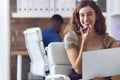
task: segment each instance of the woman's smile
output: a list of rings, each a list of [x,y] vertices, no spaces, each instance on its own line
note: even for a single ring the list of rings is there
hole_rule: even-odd
[[[96,20],[96,18],[95,11],[89,6],[87,6],[83,8],[79,11],[79,14],[80,22],[83,27],[84,28],[88,28],[90,24],[93,28]]]

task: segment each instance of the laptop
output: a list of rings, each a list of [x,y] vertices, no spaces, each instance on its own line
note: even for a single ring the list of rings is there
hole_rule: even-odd
[[[106,49],[91,51],[83,52],[82,72],[83,74],[82,73],[83,80],[87,80],[92,79],[96,77],[104,77],[111,76],[120,75],[120,48],[109,48],[111,49]]]

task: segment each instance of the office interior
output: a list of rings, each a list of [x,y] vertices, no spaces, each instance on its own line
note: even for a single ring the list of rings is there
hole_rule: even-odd
[[[19,53],[22,54],[22,75],[21,80],[28,80],[28,73],[30,69],[30,60],[29,55],[25,52],[23,51],[27,51],[25,44],[25,42],[23,32],[25,29],[33,27],[40,27],[42,31],[43,30],[44,30],[48,27],[49,23],[48,25],[51,15],[52,14],[45,15],[39,16],[41,15],[35,16],[37,15],[30,15],[30,14],[28,11],[27,13],[23,11],[23,13],[28,14],[26,15],[22,14],[22,12],[19,12],[17,8],[18,8],[17,1],[21,1],[19,0],[0,0],[0,9],[1,13],[0,18],[0,38],[1,36],[0,43],[0,64],[0,80],[17,80],[17,67],[18,69],[17,62]],[[113,36],[120,44],[120,36],[119,38],[120,32],[120,8],[119,10],[120,6],[119,4],[120,2],[119,0],[96,0],[94,1],[99,2],[103,5],[99,5],[102,7],[103,13],[106,19],[107,30],[110,35]],[[62,32],[65,28],[69,21],[70,17],[70,14],[69,16],[62,14],[64,18],[64,22],[63,27],[60,34],[62,36],[62,40],[64,36]],[[120,80],[120,76],[115,76],[111,78],[114,80]],[[72,0],[74,3],[75,4],[71,6],[75,6],[77,4],[76,2],[80,3],[80,0]],[[48,1],[49,4],[50,2],[50,0],[43,0],[44,3],[46,1]],[[53,0],[52,0],[53,2],[55,1]],[[57,5],[59,5],[58,2]],[[22,1],[24,0],[20,0]],[[42,0],[39,1],[41,1],[42,2]],[[36,11],[35,13],[37,13]],[[71,12],[72,14],[72,11]]]

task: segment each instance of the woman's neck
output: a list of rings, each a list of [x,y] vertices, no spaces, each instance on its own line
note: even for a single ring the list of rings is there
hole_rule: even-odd
[[[95,40],[95,42],[100,40],[101,38],[101,36],[94,31],[91,31],[89,34],[88,38],[88,42],[91,41],[89,42],[94,42]]]

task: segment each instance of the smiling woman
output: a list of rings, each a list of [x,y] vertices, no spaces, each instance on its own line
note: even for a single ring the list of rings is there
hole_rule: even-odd
[[[83,27],[83,29],[88,29],[88,28],[92,29],[92,26],[93,28],[96,20],[96,17],[95,12],[90,6],[86,6],[88,7],[82,8],[79,12],[79,16],[81,24],[81,25],[85,25]]]
[[[69,24],[66,29],[70,29],[68,30],[64,30],[67,31],[63,33],[65,33],[64,42],[67,54],[73,69],[72,70],[72,74],[70,76],[71,80],[77,80],[82,78],[82,57],[83,51],[89,51],[103,49],[119,47],[119,46],[116,40],[110,36],[109,35],[106,31],[105,19],[99,6],[92,0],[84,0],[80,2],[81,3],[77,5],[74,11]],[[111,80],[110,77],[100,78],[98,78],[100,76],[95,76],[98,77],[93,79],[94,80]],[[85,31],[83,30],[84,28],[85,30]],[[68,28],[69,27],[71,28]]]

